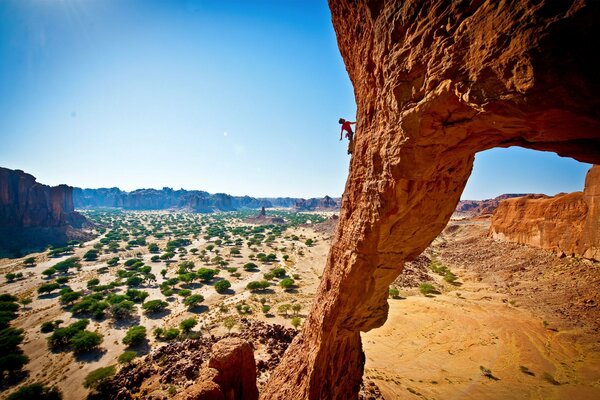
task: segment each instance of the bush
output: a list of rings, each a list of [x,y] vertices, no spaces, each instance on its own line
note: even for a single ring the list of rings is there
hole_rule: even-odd
[[[146,313],[157,313],[162,311],[165,310],[168,305],[168,303],[164,301],[160,300],[156,299],[158,300],[152,300],[147,302],[142,305],[142,307]]]
[[[262,305],[262,311],[265,315],[266,314],[271,310],[271,306],[264,304],[266,305]]]
[[[94,350],[103,342],[103,337],[100,333],[84,330],[77,333],[72,337],[70,341],[70,345],[75,353],[82,353],[89,352]]]
[[[124,345],[131,346],[135,346],[143,343],[146,339],[146,328],[143,326],[135,326],[129,328],[125,336],[122,341]]]
[[[60,288],[60,286],[58,283],[54,282],[53,283],[49,283],[41,285],[37,290],[39,294],[49,293]]]
[[[114,365],[110,365],[110,366],[99,368],[91,372],[85,377],[83,385],[86,388],[94,389],[98,389],[101,385],[107,382],[115,375],[116,369]]]
[[[286,270],[283,268],[276,268],[272,270],[271,271],[271,272],[274,276],[278,278],[282,278],[286,276]]]
[[[40,328],[40,332],[44,333],[48,333],[54,331],[54,330],[57,326],[54,321],[47,321],[43,323],[42,323]]]
[[[93,278],[88,281],[86,285],[88,287],[86,288],[91,288],[95,286],[99,285],[100,281],[98,278]]]
[[[435,291],[435,289],[433,285],[429,283],[422,283],[419,285],[419,289],[420,291],[423,295],[427,295]]]
[[[179,329],[175,328],[170,328],[163,331],[163,338],[168,341],[174,340],[178,338],[180,334],[180,333]]]
[[[310,247],[311,246],[312,246],[314,242],[312,239],[308,239],[305,241],[305,245]]]
[[[208,282],[214,278],[214,276],[218,275],[219,271],[214,269],[204,268],[200,268],[196,273],[196,275],[200,280],[204,282]]]
[[[66,304],[70,304],[81,297],[81,293],[79,292],[69,291],[62,294],[61,294],[60,298],[60,302]]]
[[[243,269],[246,271],[254,271],[258,270],[258,266],[254,263],[250,262],[243,265]]]
[[[289,278],[285,278],[281,280],[279,284],[284,290],[287,290],[291,288],[295,285],[295,281],[293,279]]]
[[[193,294],[185,298],[184,303],[187,307],[192,308],[204,301],[204,297],[202,295],[198,294]]]
[[[291,320],[291,324],[296,330],[301,323],[301,319],[298,317],[293,317]]]
[[[188,333],[197,325],[198,322],[197,319],[193,318],[189,318],[180,322],[180,327],[183,332]]]
[[[29,385],[23,386],[13,393],[7,397],[7,400],[61,400],[62,398],[61,392],[55,387],[49,388],[40,383],[35,383]]]
[[[390,297],[397,299],[399,297],[400,293],[398,289],[393,287],[390,287],[388,292]]]
[[[114,303],[111,306],[111,313],[114,319],[126,319],[131,317],[136,308],[134,303],[129,300],[125,300],[120,302]]]
[[[270,287],[270,283],[266,280],[261,280],[263,281],[252,281],[248,283],[246,287],[250,290],[253,291],[259,291],[264,290]]]
[[[118,362],[121,364],[128,364],[132,361],[137,357],[137,353],[134,351],[124,351],[118,358]]]
[[[144,302],[145,300],[149,295],[149,293],[145,291],[130,288],[126,291],[126,295],[129,299],[130,301],[137,302]]]
[[[219,293],[223,293],[227,291],[231,286],[231,283],[227,280],[221,280],[217,282],[214,285],[215,290]]]

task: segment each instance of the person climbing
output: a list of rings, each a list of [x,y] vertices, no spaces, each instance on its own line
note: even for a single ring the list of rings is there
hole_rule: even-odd
[[[347,120],[340,118],[338,122],[343,126],[341,126],[340,137],[340,142],[343,138],[342,136],[344,131],[346,131],[345,137],[349,139],[348,150],[348,154],[352,154],[353,146],[354,148],[354,143],[353,139],[354,133],[351,127],[351,125],[356,124],[356,122],[345,121]]]

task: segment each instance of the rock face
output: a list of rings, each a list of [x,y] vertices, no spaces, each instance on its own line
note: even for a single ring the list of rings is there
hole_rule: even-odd
[[[323,197],[325,198],[312,198],[307,200],[305,199],[299,199],[295,201],[294,207],[296,210],[301,211],[329,210],[335,210],[339,209],[339,201],[328,196]]]
[[[49,244],[56,244],[64,242],[71,238],[79,238],[79,233],[71,228],[80,228],[86,223],[86,219],[80,214],[74,211],[71,187],[64,185],[52,187],[38,183],[34,177],[22,171],[0,168],[0,250],[7,250],[18,254],[20,249],[31,249]]]
[[[74,188],[73,195],[75,207],[80,208],[95,208],[102,207],[121,208],[129,210],[154,210],[177,209],[193,212],[208,213],[222,211],[234,211],[242,209],[254,209],[278,207],[288,208],[293,207],[304,210],[327,209],[339,207],[338,202],[328,196],[321,199],[273,198],[256,198],[248,196],[233,196],[221,193],[213,194],[203,191],[165,188],[159,190],[155,189],[139,189],[128,193],[117,188],[84,189]]]
[[[494,212],[502,200],[510,198],[526,196],[528,194],[503,194],[492,199],[480,200],[460,200],[456,208],[455,212],[460,215],[470,216],[468,217],[490,214]]]
[[[72,187],[61,185],[53,187],[37,183],[35,177],[20,170],[12,170],[0,167],[0,227],[7,228],[58,227],[68,225],[80,226],[86,220],[79,214],[74,211],[72,196]]]
[[[200,372],[196,383],[174,397],[174,400],[216,400],[221,399],[226,400],[258,400],[258,390],[256,384],[256,366],[252,346],[247,342],[238,338],[224,338],[212,346],[212,355],[207,364]]]
[[[501,202],[493,215],[489,234],[494,238],[554,251],[559,255],[580,256],[600,261],[600,166],[593,166],[587,174],[584,192],[578,192],[567,194],[560,194],[553,197],[536,195],[505,200]]]
[[[357,396],[365,362],[359,333],[381,326],[387,318],[388,285],[401,273],[404,262],[416,258],[445,227],[457,204],[472,169],[475,153],[495,147],[519,146],[551,152],[600,165],[600,86],[598,41],[591,38],[600,37],[600,2],[588,1],[441,1],[329,0],[339,48],[354,88],[357,106],[355,145],[340,212],[340,221],[334,237],[323,276],[309,317],[261,394],[263,399],[349,399]]]

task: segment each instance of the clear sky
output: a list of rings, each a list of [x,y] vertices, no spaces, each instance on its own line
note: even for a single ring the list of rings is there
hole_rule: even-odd
[[[112,0],[0,0],[0,166],[25,170],[49,185],[62,183],[83,187],[119,187],[125,190],[165,186],[242,195],[307,197],[342,194],[348,166],[345,144],[339,143],[338,117],[354,118],[355,110],[353,91],[340,57],[325,0],[240,1]],[[512,150],[495,150],[478,155],[475,170],[463,198],[480,199],[507,192],[555,192],[580,190],[588,166],[547,153]]]

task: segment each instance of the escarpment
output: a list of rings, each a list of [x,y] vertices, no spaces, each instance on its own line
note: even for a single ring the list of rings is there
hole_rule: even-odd
[[[64,242],[70,238],[79,237],[79,233],[69,228],[79,228],[86,223],[85,217],[74,211],[72,195],[72,187],[65,185],[52,187],[38,183],[34,177],[22,171],[0,168],[0,249],[16,252],[22,247],[39,246]]]
[[[600,36],[600,3],[591,1],[538,2],[456,1],[431,0],[425,1],[329,0],[339,48],[354,88],[357,106],[356,141],[342,203],[339,222],[319,288],[308,319],[260,395],[265,399],[344,399],[357,397],[364,364],[360,333],[381,326],[387,318],[387,286],[399,275],[405,262],[416,258],[442,230],[456,207],[472,168],[475,153],[495,147],[520,146],[537,150],[550,151],[586,162],[600,164],[600,90],[598,41],[592,39]]]
[[[504,200],[500,204],[493,215],[489,234],[494,238],[554,251],[559,255],[580,256],[600,261],[600,166],[594,166],[588,171],[584,191],[554,196],[528,196]]]

